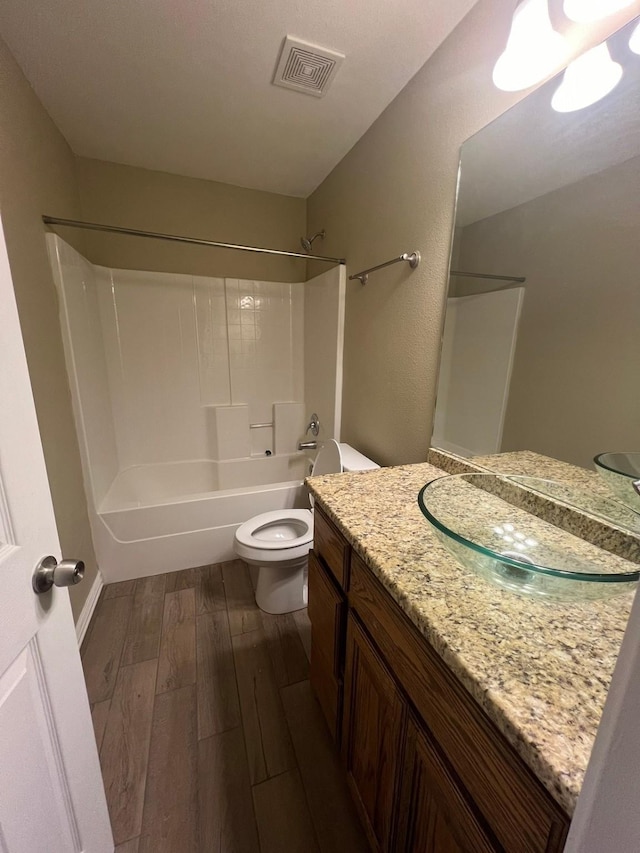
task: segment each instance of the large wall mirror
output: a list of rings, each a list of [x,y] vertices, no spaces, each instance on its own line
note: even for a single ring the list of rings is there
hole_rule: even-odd
[[[621,81],[609,95],[587,108],[562,114],[550,106],[561,77],[547,83],[464,144],[436,412],[432,445],[474,458],[524,449],[592,470],[594,456],[600,452],[640,450],[640,57],[629,50],[629,38],[638,22],[634,22],[607,40],[610,56],[624,68]]]

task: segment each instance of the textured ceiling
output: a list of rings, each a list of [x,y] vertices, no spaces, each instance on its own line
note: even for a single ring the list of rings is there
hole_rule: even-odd
[[[335,166],[468,11],[476,0],[304,0],[189,0],[1,0],[0,32],[58,127],[78,155],[303,197],[309,194]],[[325,97],[320,99],[271,85],[283,38],[288,34],[343,52],[347,56]]]

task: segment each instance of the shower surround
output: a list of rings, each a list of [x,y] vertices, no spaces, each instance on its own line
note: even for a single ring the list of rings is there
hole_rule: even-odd
[[[94,541],[102,575],[108,583],[233,558],[232,539],[238,525],[258,512],[303,505],[301,481],[307,471],[308,459],[296,449],[310,411],[318,410],[326,437],[339,437],[345,280],[343,267],[336,267],[306,283],[253,281],[104,268],[90,263],[55,234],[46,235],[60,303],[60,315]]]

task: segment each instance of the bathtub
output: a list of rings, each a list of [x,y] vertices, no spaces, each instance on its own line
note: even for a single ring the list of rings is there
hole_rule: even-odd
[[[222,461],[196,460],[135,466],[124,470],[117,475],[100,505],[93,523],[97,555],[104,582],[108,583],[234,559],[233,544],[235,530],[242,523],[257,514],[273,510],[309,506],[302,481],[309,471],[309,458],[303,454],[295,453],[290,455],[264,456]]]

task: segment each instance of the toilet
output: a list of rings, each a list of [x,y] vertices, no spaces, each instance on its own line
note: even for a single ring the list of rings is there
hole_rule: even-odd
[[[234,544],[235,554],[249,564],[258,567],[256,602],[261,610],[273,614],[283,614],[304,608],[307,604],[307,585],[306,578],[308,554],[313,545],[313,497],[309,495],[311,509],[286,509],[267,512],[256,516],[241,525],[235,533]],[[312,477],[324,474],[375,469],[380,467],[346,443],[340,444],[332,439],[325,442],[318,454],[312,468]]]

